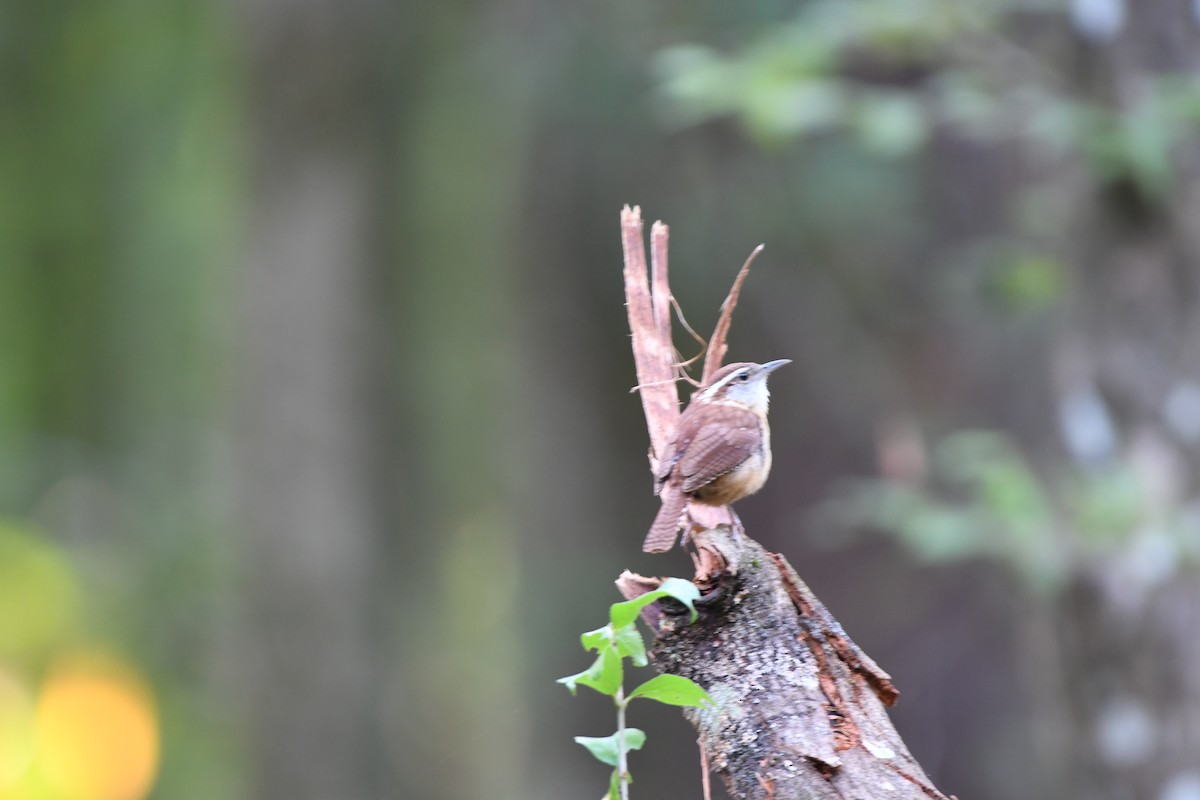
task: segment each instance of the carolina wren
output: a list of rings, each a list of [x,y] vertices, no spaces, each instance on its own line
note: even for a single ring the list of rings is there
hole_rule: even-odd
[[[769,401],[768,376],[791,360],[781,359],[762,364],[744,362],[729,364],[716,372],[709,383],[697,390],[677,422],[676,427],[659,458],[655,481],[655,494],[662,498],[662,505],[644,541],[644,552],[666,552],[675,545],[681,516],[689,500],[712,506],[729,505],[758,491],[767,480],[772,460],[767,414]]]

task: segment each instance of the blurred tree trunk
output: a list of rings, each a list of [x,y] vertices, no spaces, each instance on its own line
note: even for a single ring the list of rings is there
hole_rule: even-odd
[[[377,715],[382,649],[373,620],[382,601],[380,552],[386,521],[383,491],[390,440],[385,412],[388,363],[379,356],[384,342],[379,325],[387,301],[376,285],[387,263],[386,184],[379,165],[390,163],[385,100],[379,96],[383,35],[373,2],[321,0],[287,3],[258,0],[245,5],[253,174],[242,291],[244,314],[239,410],[243,502],[247,523],[245,582],[249,608],[244,652],[257,797],[319,800],[384,797]]]
[[[1196,667],[1200,652],[1200,597],[1192,577],[1174,580],[1135,599],[1141,588],[1118,587],[1120,568],[1111,568],[1108,575],[1089,575],[1063,600],[1058,613],[1056,634],[1063,672],[1059,686],[1067,720],[1064,761],[1057,765],[1062,791],[1054,796],[1099,800],[1122,800],[1147,797],[1192,797],[1200,786],[1197,757],[1200,752],[1200,734],[1195,723],[1200,714],[1200,681]]]
[[[1200,393],[1200,278],[1200,156],[1192,149],[1171,146],[1179,131],[1151,117],[1144,100],[1154,85],[1173,72],[1195,80],[1200,68],[1200,31],[1187,2],[1129,3],[1126,25],[1114,41],[1077,50],[1076,78],[1092,99],[1138,115],[1125,136],[1162,135],[1165,171],[1161,191],[1137,168],[1100,183],[1092,198],[1079,198],[1067,248],[1074,255],[1079,302],[1071,309],[1056,352],[1064,418],[1071,398],[1095,397],[1114,430],[1113,450],[1093,454],[1102,459],[1122,459],[1132,468],[1147,499],[1117,548],[1097,554],[1080,553],[1079,579],[1058,605],[1058,634],[1073,753],[1063,773],[1071,796],[1093,800],[1195,796],[1200,790],[1200,683],[1196,666],[1200,639],[1200,589],[1177,537],[1190,534],[1172,531],[1184,506],[1200,487],[1197,408],[1179,404]],[[1124,144],[1136,155],[1153,156],[1153,137],[1140,152],[1132,139]]]
[[[522,379],[514,323],[523,309],[545,299],[540,292],[519,293],[515,280],[518,206],[527,148],[528,71],[538,60],[524,36],[532,9],[519,3],[455,2],[415,4],[405,13],[403,60],[397,69],[404,86],[400,109],[399,212],[395,220],[400,270],[394,298],[400,310],[395,325],[404,362],[397,399],[404,439],[412,443],[402,465],[405,509],[393,551],[396,565],[409,565],[394,586],[393,607],[409,609],[398,620],[398,674],[391,677],[388,712],[392,765],[400,796],[438,800],[485,797],[507,800],[527,797],[529,701],[522,685],[530,626],[517,613],[523,574],[515,488],[528,468],[517,447],[530,432],[517,421],[528,391]]]

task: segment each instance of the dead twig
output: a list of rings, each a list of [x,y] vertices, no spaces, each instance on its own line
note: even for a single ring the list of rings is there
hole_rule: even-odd
[[[715,372],[721,367],[728,348],[727,339],[732,319],[732,314],[737,304],[741,288],[748,274],[751,264],[764,247],[761,243],[749,255],[740,270],[730,291],[722,305],[719,318],[710,341],[701,380],[702,385],[708,383]]]

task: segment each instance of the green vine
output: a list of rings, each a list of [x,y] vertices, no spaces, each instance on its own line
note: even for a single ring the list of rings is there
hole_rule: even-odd
[[[646,667],[648,662],[645,644],[636,622],[639,612],[647,605],[662,598],[671,597],[688,607],[693,623],[698,616],[693,603],[700,597],[697,588],[685,579],[666,579],[660,588],[629,601],[613,604],[609,610],[610,622],[601,628],[582,634],[581,643],[586,651],[598,653],[596,659],[586,671],[557,680],[574,694],[578,685],[586,686],[613,699],[617,713],[617,732],[605,737],[575,737],[575,741],[589,750],[595,758],[612,768],[607,800],[628,800],[632,779],[628,765],[628,752],[643,748],[647,736],[642,730],[626,726],[626,709],[633,700],[641,698],[678,706],[699,707],[713,704],[711,697],[695,682],[677,675],[661,674],[644,682],[627,694],[624,690],[624,660],[629,659],[635,667]]]

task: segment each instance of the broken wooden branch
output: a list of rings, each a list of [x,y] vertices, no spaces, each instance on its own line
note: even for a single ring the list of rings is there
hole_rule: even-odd
[[[645,254],[643,226],[639,208],[624,207],[621,220],[625,267],[624,274],[627,309],[631,328],[638,387],[647,423],[652,455],[661,452],[680,413],[676,383],[675,354],[670,335],[670,304],[665,243],[667,231],[663,225],[659,237],[663,243],[660,256],[655,259],[656,286],[661,286],[657,311],[651,293]],[[660,325],[659,320],[665,317],[665,324]]]

